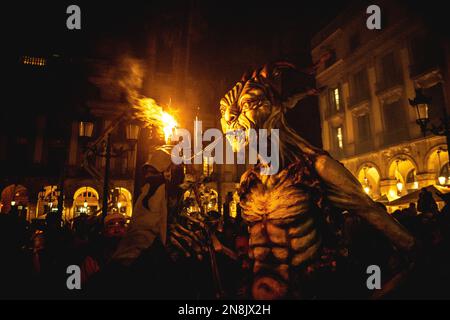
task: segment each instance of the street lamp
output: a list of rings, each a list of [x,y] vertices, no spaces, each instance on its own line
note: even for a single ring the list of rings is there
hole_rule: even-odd
[[[419,183],[417,179],[417,177],[414,173],[414,176],[413,189],[418,189],[419,187]]]
[[[130,145],[128,149],[121,148],[117,150],[112,150],[111,141],[111,133],[108,132],[106,138],[106,145],[99,147],[95,144],[91,146],[86,146],[86,149],[92,152],[96,156],[105,158],[104,178],[103,193],[102,214],[103,218],[107,216],[108,204],[109,185],[110,175],[110,160],[114,157],[120,157],[126,153],[133,151],[139,135],[139,127],[136,122],[131,122],[126,125],[126,137]],[[92,137],[94,126],[93,122],[87,121],[80,121],[79,126],[79,136],[88,138]]]
[[[50,209],[50,212],[52,212],[53,207],[55,199],[56,200],[58,200],[58,197],[54,198],[53,199],[53,195],[56,193],[53,191],[57,191],[57,189],[54,190],[54,185],[50,186],[50,191],[47,197],[46,194],[46,188],[44,187],[41,189],[39,198],[40,200],[40,201],[44,202],[44,213],[48,213],[49,212],[45,212],[45,204],[47,204]]]
[[[429,121],[429,116],[428,109],[429,111],[429,106],[431,103],[431,98],[425,96],[422,91],[421,89],[416,89],[415,92],[416,92],[416,96],[413,100],[409,99],[409,101],[410,105],[416,109],[416,121],[417,123],[420,127],[423,134],[425,135],[428,130],[427,128]]]
[[[79,136],[82,137],[87,138],[91,138],[93,133],[94,123],[90,121],[80,121],[79,124]]]
[[[365,193],[369,195],[371,188],[370,184],[368,180],[366,172],[367,172],[367,167],[365,167],[363,168],[364,172],[364,184],[363,188],[365,192]]]
[[[138,139],[140,126],[133,122],[132,122],[126,125],[126,136],[127,140],[132,141],[137,141]]]
[[[443,150],[439,150],[437,151],[439,167],[438,168],[438,172],[439,178],[438,176],[438,181],[440,185],[445,185],[446,179],[446,177],[441,174],[441,161],[440,154],[442,151]]]
[[[446,107],[442,104],[442,111],[443,119],[441,119],[441,123],[437,126],[433,124],[430,124],[429,113],[428,111],[432,101],[431,97],[428,97],[423,94],[422,89],[415,89],[416,96],[413,100],[409,99],[410,104],[416,111],[416,122],[420,127],[424,137],[428,131],[435,135],[445,136],[447,144],[447,150],[450,150],[450,135],[449,120]]]
[[[400,195],[401,194],[403,189],[403,185],[402,181],[398,178],[397,179],[396,186],[398,191],[398,195]],[[399,161],[401,160],[396,160],[397,171],[400,175],[399,165]]]
[[[399,193],[401,193],[403,189],[403,184],[398,178],[396,185]]]

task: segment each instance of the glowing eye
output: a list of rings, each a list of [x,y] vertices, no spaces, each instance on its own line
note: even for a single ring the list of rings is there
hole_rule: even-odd
[[[243,102],[242,105],[242,111],[244,112],[252,109],[252,105],[248,102]]]

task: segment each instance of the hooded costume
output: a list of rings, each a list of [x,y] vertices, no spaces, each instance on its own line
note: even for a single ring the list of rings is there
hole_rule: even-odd
[[[163,174],[171,165],[171,159],[170,154],[162,150],[157,150],[151,156],[150,160],[143,166],[152,166],[159,174],[150,176],[146,178],[140,194],[135,204],[130,224],[126,233],[113,256],[113,260],[117,261],[128,266],[139,257],[143,251],[151,246],[156,238],[159,237],[163,245],[166,243],[167,225],[167,197],[165,180]]]

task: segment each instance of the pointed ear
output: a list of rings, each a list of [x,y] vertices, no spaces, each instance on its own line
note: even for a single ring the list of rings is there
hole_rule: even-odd
[[[241,80],[239,81],[244,82],[245,82],[249,80],[250,78],[250,73],[251,72],[247,71],[241,76]]]
[[[266,64],[260,71],[259,73],[262,77],[267,79],[269,77],[270,73],[270,68],[268,64]]]

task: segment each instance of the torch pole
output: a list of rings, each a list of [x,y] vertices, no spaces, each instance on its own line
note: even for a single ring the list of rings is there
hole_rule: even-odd
[[[449,119],[447,109],[445,105],[443,105],[443,113],[444,129],[444,133],[446,137],[447,150],[450,160],[450,134]]]
[[[105,160],[104,182],[103,189],[103,196],[102,215],[102,219],[103,219],[107,216],[108,210],[108,206],[109,184],[109,173],[110,169],[111,149],[111,142],[110,144],[111,134],[109,133],[108,132],[107,139],[106,147]]]
[[[221,279],[217,263],[214,246],[212,242],[212,235],[207,225],[205,225],[205,230],[207,238],[207,243],[210,259],[210,261],[215,289],[216,298],[221,300],[224,296],[224,293],[221,281]],[[196,201],[200,209],[202,216],[205,217],[206,215],[204,208],[202,205],[198,188],[198,185],[196,181],[193,186],[194,196],[195,194]],[[198,177],[196,177],[197,182],[198,181]]]
[[[62,170],[61,177],[60,176],[59,187],[58,185],[59,192],[57,200],[58,205],[57,209],[58,217],[59,222],[63,221],[64,201],[64,189],[65,171],[65,165]],[[51,201],[53,200],[51,197]]]

